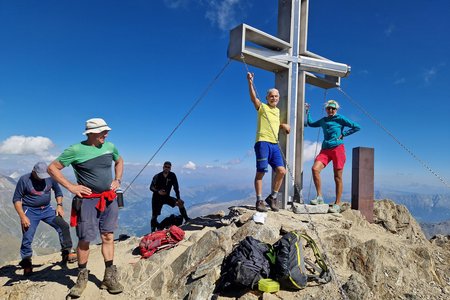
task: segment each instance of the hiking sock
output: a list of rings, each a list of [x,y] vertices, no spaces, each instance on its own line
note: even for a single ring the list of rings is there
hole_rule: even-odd
[[[80,264],[78,264],[78,268],[81,272],[82,269],[86,269],[87,267],[87,262],[83,264],[78,263]]]
[[[262,200],[262,195],[257,195],[256,198],[257,201],[262,201],[263,199]]]
[[[105,267],[107,268],[113,266],[113,260],[109,260],[111,261],[105,261]]]
[[[278,191],[272,191],[271,196],[273,199],[277,199],[278,193]]]

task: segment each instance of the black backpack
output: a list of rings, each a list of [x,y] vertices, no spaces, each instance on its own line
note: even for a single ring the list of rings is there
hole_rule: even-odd
[[[268,278],[271,270],[269,258],[273,254],[272,245],[264,243],[248,235],[244,240],[243,239],[224,260],[221,269],[221,279],[216,290],[221,291],[231,286],[239,288],[248,288],[252,289],[258,287],[258,281],[263,278]]]
[[[177,215],[171,214],[171,215],[165,218],[157,225],[157,229],[159,230],[163,230],[168,228],[173,225],[180,227],[183,223],[183,218],[181,215]]]
[[[273,278],[279,282],[281,288],[291,290],[296,290],[305,288],[308,281],[313,280],[320,283],[326,283],[332,280],[328,268],[313,239],[306,234],[298,233],[293,231],[286,234],[273,245],[276,256],[275,263],[273,270]],[[310,246],[316,259],[315,263],[305,257],[305,249],[302,243],[302,238],[306,240],[306,246]]]

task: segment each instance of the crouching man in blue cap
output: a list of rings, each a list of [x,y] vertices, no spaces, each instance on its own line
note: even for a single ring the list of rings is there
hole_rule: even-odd
[[[63,195],[60,187],[56,181],[51,178],[47,172],[47,164],[44,162],[39,162],[34,165],[32,172],[21,176],[16,186],[13,198],[14,206],[20,218],[23,235],[20,251],[22,261],[19,263],[24,270],[24,275],[31,275],[32,271],[32,247],[31,247],[35,233],[41,220],[53,227],[58,233],[62,251],[62,264],[75,262],[77,259],[76,253],[72,253],[72,242],[68,223],[64,220],[63,199]],[[56,210],[50,205],[51,197],[51,190],[53,190],[55,195],[57,205]]]

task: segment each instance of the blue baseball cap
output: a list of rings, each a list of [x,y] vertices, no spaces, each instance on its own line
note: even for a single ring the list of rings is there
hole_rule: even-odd
[[[48,167],[46,163],[41,161],[41,162],[36,163],[33,168],[33,170],[40,179],[45,179],[50,177],[50,176],[47,172],[47,167]]]

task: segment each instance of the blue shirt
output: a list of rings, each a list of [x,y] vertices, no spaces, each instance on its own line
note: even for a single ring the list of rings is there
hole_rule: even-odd
[[[45,206],[49,205],[51,198],[51,191],[53,188],[56,197],[62,197],[63,195],[60,187],[56,181],[51,178],[48,178],[41,180],[34,179],[31,172],[20,177],[15,190],[13,198],[13,202],[22,201],[22,206],[36,207]]]
[[[327,116],[320,119],[314,122],[311,119],[309,112],[308,111],[307,117],[307,121],[306,125],[312,127],[322,127],[324,135],[324,139],[322,145],[322,149],[330,149],[338,146],[344,143],[343,139],[339,139],[340,136],[344,137],[352,134],[360,130],[360,126],[355,122],[351,121],[345,117],[341,115],[337,114],[333,116]],[[345,126],[351,128],[345,131],[344,130]]]

